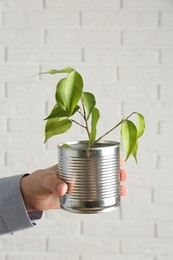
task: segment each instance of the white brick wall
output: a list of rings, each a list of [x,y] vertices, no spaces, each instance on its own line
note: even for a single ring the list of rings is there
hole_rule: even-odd
[[[56,163],[57,159],[56,144],[64,140],[83,139],[85,134],[76,127],[67,135],[55,137],[44,146],[44,123],[43,119],[49,112],[54,100],[54,91],[58,76],[31,77],[38,72],[69,65],[80,71],[84,78],[86,90],[93,91],[98,99],[97,103],[103,116],[99,132],[105,131],[123,116],[137,110],[145,115],[147,126],[146,133],[140,143],[138,166],[131,160],[124,165],[129,174],[128,186],[130,195],[123,199],[121,209],[108,213],[90,216],[71,214],[58,210],[46,212],[43,219],[33,229],[20,232],[11,236],[0,236],[0,259],[5,260],[48,260],[99,260],[172,260],[173,252],[173,195],[172,186],[173,180],[172,167],[173,149],[172,142],[173,120],[173,0],[108,0],[104,1],[96,0],[91,1],[79,0],[0,0],[0,153],[0,177],[33,171]],[[118,130],[114,132],[109,138],[119,138]],[[112,120],[113,110],[116,114]]]

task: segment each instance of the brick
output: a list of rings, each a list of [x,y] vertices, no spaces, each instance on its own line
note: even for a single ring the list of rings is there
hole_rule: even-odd
[[[134,158],[130,157],[127,163],[128,163],[128,167],[132,170],[139,170],[137,171],[144,170],[144,168],[147,172],[149,168],[150,169],[155,170],[157,166],[158,154],[152,150],[152,151],[149,150],[143,147],[143,144],[148,137],[146,134],[143,137],[143,141],[141,140],[139,140],[139,144],[137,158],[138,162],[137,166],[135,163]],[[121,147],[121,156],[124,160],[125,158],[125,156],[124,145],[122,149]]]
[[[168,135],[150,135],[150,138],[146,138],[146,139],[142,141],[141,139],[141,144],[144,150],[146,149],[147,150],[148,148],[148,151],[155,151],[159,152],[158,151],[166,152],[170,151],[168,152],[173,152],[173,147],[170,141],[170,136]],[[151,142],[152,140],[152,146],[150,146]]]
[[[141,256],[133,255],[134,256],[126,255],[116,255],[116,258],[119,260],[154,260],[154,257],[150,256],[145,256],[139,255]],[[115,260],[115,256],[99,255],[100,254],[96,255],[93,256],[88,254],[84,254],[83,256],[82,254],[82,260],[89,260],[87,259],[94,260]]]
[[[73,4],[74,5],[72,5],[70,0],[66,0],[62,1],[58,0],[46,0],[46,8],[58,8],[61,10],[67,10],[67,9],[71,11],[71,10],[80,11],[85,10],[83,11],[99,10],[97,11],[103,10],[117,10],[115,9],[119,8],[119,1],[117,0],[108,0],[105,2],[101,2],[98,0],[93,0],[92,3],[92,4],[83,0],[75,0]]]
[[[28,64],[22,65],[17,65],[19,64],[14,65],[8,64],[9,65],[5,64],[4,65],[0,65],[1,74],[0,76],[0,80],[12,82],[17,80],[21,82],[23,80],[27,81],[29,77],[33,76],[36,71],[38,71],[38,69],[36,65],[26,65]]]
[[[173,49],[162,49],[161,56],[162,54],[161,59],[162,64],[167,65],[168,64],[172,65],[170,64],[173,64]]]
[[[142,204],[137,206],[135,205],[128,204],[128,201],[121,206],[122,212],[122,219],[125,220],[140,220],[142,219],[144,221],[168,221],[172,220],[173,217],[172,206],[156,204],[152,203],[154,204],[146,205],[145,203],[145,206],[143,205]]]
[[[162,260],[163,258],[162,254],[161,256],[159,256],[158,255],[157,260]],[[172,256],[166,256],[166,259],[168,260],[172,260]]]
[[[47,99],[51,98],[53,103],[54,100],[54,93],[56,89],[57,80],[55,76],[54,77],[50,76],[52,80],[54,79],[55,81],[52,81],[52,85],[49,84],[44,81],[47,79],[47,76],[45,76],[44,80],[39,80],[39,76],[34,76],[36,77],[31,77],[27,80],[25,81],[21,81],[19,80],[15,82],[8,82],[6,85],[6,94],[8,98],[14,98],[12,99],[18,98],[31,100],[37,100],[41,99],[43,102]],[[34,74],[38,73],[38,69],[37,68],[34,72]]]
[[[172,172],[165,169],[153,170],[149,169],[151,168],[149,167],[148,171],[144,170],[136,170],[138,169],[133,170],[129,169],[128,164],[126,169],[127,171],[129,176],[128,181],[129,185],[130,185],[136,189],[137,189],[137,186],[142,187],[143,185],[143,190],[146,186],[146,188],[150,188],[153,189],[158,188],[158,189],[162,187],[165,190],[170,189],[172,184],[173,179]]]
[[[85,86],[85,91],[93,91],[93,88],[96,83],[97,85],[95,86],[100,87],[100,83],[114,82],[114,70],[113,66],[105,64],[98,64],[97,66],[93,64],[81,64],[77,63],[79,64],[73,64],[72,67],[79,72],[82,76]],[[66,66],[64,65],[66,64],[53,64],[55,63],[41,66],[41,71],[46,71],[53,68],[60,69]],[[57,85],[57,79],[58,80],[62,78],[62,74],[58,79],[58,76],[55,76],[49,75],[43,77],[44,82],[53,82],[54,79]],[[56,85],[52,85],[55,86],[57,86]]]
[[[12,0],[14,1],[8,0],[1,0],[0,3],[0,8],[3,9],[15,9],[22,8],[31,9],[38,8],[42,8],[42,1],[40,0],[36,0],[38,1],[31,0],[29,4],[27,0]]]
[[[1,135],[2,137],[2,141],[0,144],[0,150],[8,152],[9,151],[20,151],[22,150],[33,151],[31,150],[40,151],[42,147],[43,150],[43,142],[44,136],[38,135],[28,136],[30,135],[23,135],[19,133],[18,135],[11,135],[13,134],[7,135]]]
[[[167,99],[168,102],[172,100],[173,96],[171,84],[163,83],[160,87],[160,98],[164,101],[166,101]]]
[[[164,152],[166,151],[162,152],[160,151],[159,163],[158,165],[159,169],[163,169],[168,172],[170,172],[172,168],[172,160],[173,152]],[[172,139],[172,134],[169,136],[171,136],[170,140],[172,140],[171,137]]]
[[[172,82],[173,78],[173,70],[171,66],[164,66],[156,67],[150,66],[152,67],[140,66],[120,66],[119,69],[119,81],[122,82],[132,82],[134,83],[141,82],[141,81],[145,83],[156,84],[163,83],[168,82],[166,83]]]
[[[51,236],[69,236],[72,234],[74,235],[72,236],[79,236],[80,234],[81,224],[79,220],[63,219],[62,215],[61,215],[57,217],[57,213],[56,215],[56,218],[53,219],[45,218],[40,221],[36,227],[37,228],[32,229],[32,228],[27,230],[27,235],[30,236],[34,237],[35,236],[42,237],[46,237],[48,233],[52,235]],[[25,235],[26,231],[24,230],[20,232],[21,235]],[[55,212],[60,211],[62,210],[59,210],[55,209]]]
[[[33,11],[5,11],[3,16],[4,22],[4,28],[26,28],[24,29],[31,28],[39,29],[46,28],[75,28],[79,26],[79,14],[76,12],[70,12],[67,10],[63,12],[62,11],[58,11],[56,12],[52,10],[52,11],[45,10],[37,11],[31,10]]]
[[[173,43],[173,31],[171,30],[140,30],[133,30],[129,31],[125,30],[123,33],[123,43],[125,46],[142,47],[158,48],[161,47],[172,47]]]
[[[8,120],[8,131],[9,133],[13,133],[34,134],[39,134],[44,132],[44,122],[42,122],[42,118],[38,117],[31,117],[27,116],[27,118],[25,117],[13,116],[15,117],[9,117]]]
[[[129,177],[129,178],[128,182],[124,183],[121,184],[129,187],[128,197],[126,198],[124,198],[124,200],[127,200],[129,204],[136,205],[142,204],[143,206],[146,205],[150,204],[152,201],[152,191],[151,187],[146,187],[145,185],[141,185],[135,186],[133,189],[133,178],[136,178],[132,175],[134,174],[132,172]],[[128,172],[128,168],[127,166],[127,170]],[[122,199],[122,204],[123,202],[123,200]]]
[[[17,99],[7,98],[9,99],[4,99],[1,101],[0,108],[0,115],[5,115],[9,116],[14,115],[36,116],[34,115],[43,116],[44,118],[45,114],[44,112],[45,110],[45,105],[44,101],[40,100],[33,100],[21,99],[23,100],[16,98]]]
[[[115,254],[118,252],[119,244],[117,239],[113,239],[102,237],[103,238],[98,238],[88,237],[90,238],[84,237],[79,237],[81,238],[71,236],[67,237],[60,237],[62,238],[55,237],[51,236],[53,237],[49,237],[48,246],[48,252],[54,252],[63,253],[67,252],[67,247],[71,254],[81,254],[88,251],[92,254],[97,254],[97,253],[110,255]],[[58,243],[58,248],[57,246]]]
[[[41,44],[42,40],[42,34],[41,30],[29,29],[1,29],[1,33],[0,42],[1,45],[13,45],[11,46],[18,45],[32,46],[34,45]]]
[[[173,236],[173,222],[171,221],[165,222],[159,221],[158,224],[158,238],[171,238],[172,240]]]
[[[120,46],[120,33],[119,31],[111,30],[98,30],[94,29],[72,30],[67,30],[63,29],[65,30],[48,30],[47,29],[45,38],[46,42],[46,45],[52,46],[56,45],[57,47],[68,46],[73,47],[77,47],[102,46]]]
[[[144,115],[146,117],[153,117],[158,118],[158,114],[161,119],[161,117],[165,117],[165,115],[168,117],[172,117],[173,115],[173,104],[170,102],[163,102],[165,101],[154,103],[151,101],[146,101],[140,102],[134,101],[136,102],[129,102],[131,103],[125,102],[124,105],[124,114],[128,114],[130,110],[131,111],[138,111]]]
[[[3,253],[1,253],[1,258],[2,260],[6,260],[6,255]]]
[[[2,253],[7,251],[16,252],[22,252],[22,251],[26,253],[31,251],[31,247],[33,252],[38,252],[43,251],[45,250],[46,242],[46,238],[39,238],[39,240],[38,241],[38,237],[32,237],[22,236],[18,236],[18,240],[16,237],[16,236],[4,236],[1,238],[0,249]]]
[[[173,206],[173,202],[172,197],[173,199],[173,193],[172,189],[168,189],[168,187],[163,193],[163,189],[159,188],[161,189],[157,188],[154,192],[154,202],[158,204],[164,205]]]
[[[169,28],[173,28],[173,11],[169,11],[165,12],[163,11],[161,14],[161,25],[164,27]]]
[[[12,253],[8,253],[7,258],[9,260],[24,260],[22,259],[28,260],[33,259],[31,260],[36,260],[40,259],[45,260],[49,259],[50,260],[77,260],[79,259],[78,255],[73,255],[66,253],[68,254],[60,254],[44,253],[15,253],[17,254]]]
[[[172,255],[173,251],[172,245],[172,241],[168,240],[160,239],[123,239],[122,242],[122,252],[128,254],[136,254],[134,253],[141,255],[152,255],[150,256],[158,255],[162,255],[163,258],[164,256],[164,255],[168,256]]]
[[[123,28],[143,28],[149,27],[150,29],[153,25],[153,27],[157,27],[158,21],[158,13],[156,12],[147,12],[139,10],[125,10],[121,9],[117,11],[111,11],[111,8],[108,12],[104,11],[100,12],[96,11],[90,12],[85,12],[85,10],[82,14],[82,26],[85,27],[91,27],[91,28],[95,27],[102,28],[118,28],[116,29]]]
[[[150,238],[154,237],[154,225],[152,222],[138,221],[126,221],[122,220],[124,221],[117,221],[119,222],[113,221],[107,221],[103,222],[103,221],[98,222],[90,221],[85,221],[83,224],[83,235],[89,237],[105,237],[109,238],[109,237],[113,238],[113,237],[121,239],[122,238],[132,237],[133,238],[139,237],[140,238]]]
[[[53,165],[57,163],[57,153],[56,148],[54,152],[47,152],[37,151],[31,150],[33,151],[27,151],[27,147],[25,147],[25,150],[21,151],[15,151],[15,153],[13,152],[8,151],[6,161],[6,166],[9,167],[17,169],[21,171],[21,169],[28,172],[32,171],[38,168],[45,168],[49,166],[49,165]],[[41,145],[44,146],[44,144]]]
[[[173,120],[172,118],[164,119],[164,118],[160,120],[159,123],[159,133],[162,135],[166,135],[171,136],[173,131]]]
[[[87,90],[92,91],[95,95],[97,100],[102,100],[103,98],[114,102],[125,101],[132,100],[136,100],[136,101],[140,99],[143,100],[152,100],[153,102],[157,100],[157,85],[155,84],[149,84],[141,83],[137,84],[129,82],[122,83],[116,82],[112,83],[102,83],[94,84],[90,83],[90,84],[86,86]]]
[[[163,10],[168,10],[173,9],[172,1],[170,0],[166,1],[158,0],[160,1],[156,0],[144,0],[146,1],[140,0],[124,0],[123,5],[124,8],[133,8],[146,9],[144,8],[151,10],[151,9],[158,10],[162,9]]]
[[[57,62],[68,63],[66,64],[73,62],[74,60],[77,62],[81,62],[81,49],[79,48],[54,48],[30,47],[20,47],[14,48],[9,47],[7,50],[7,61],[20,63],[21,62],[36,62],[40,63],[51,62]]]
[[[158,64],[158,52],[156,49],[132,48],[85,48],[84,51],[84,61],[86,62],[99,63],[108,63],[122,65],[150,65],[154,65]]]

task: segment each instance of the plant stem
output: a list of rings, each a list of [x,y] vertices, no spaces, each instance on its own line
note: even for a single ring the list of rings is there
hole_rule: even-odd
[[[73,122],[82,127],[86,129],[86,127],[78,122],[74,120],[70,120]]]
[[[87,132],[88,138],[88,140],[90,136],[88,124],[86,116],[85,106],[84,105],[82,101],[83,114],[82,115],[84,119],[86,127],[85,127]]]
[[[134,114],[136,114],[136,112],[133,112],[125,118],[122,118],[120,122],[117,124],[111,129],[107,132],[97,139],[96,139],[94,143],[98,142],[100,140],[111,132],[116,128],[123,123],[123,121],[128,119],[129,118]]]

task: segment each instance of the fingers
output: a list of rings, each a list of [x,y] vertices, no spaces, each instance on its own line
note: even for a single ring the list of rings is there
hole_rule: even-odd
[[[126,171],[121,169],[120,170],[120,181],[123,182],[127,180],[128,179],[128,175]]]
[[[121,169],[120,170],[120,181],[122,182],[127,181],[128,177],[128,175],[126,171]],[[122,196],[126,196],[128,193],[128,188],[125,186],[120,186],[120,195]]]
[[[124,161],[121,157],[120,159],[120,166],[123,166],[124,165]]]
[[[122,196],[126,196],[128,193],[128,188],[125,186],[120,186],[120,195]]]

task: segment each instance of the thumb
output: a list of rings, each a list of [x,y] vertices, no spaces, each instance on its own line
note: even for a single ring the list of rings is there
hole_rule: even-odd
[[[64,195],[67,191],[68,190],[68,186],[67,183],[66,183],[62,180],[56,176],[51,176],[53,177],[49,179],[49,187],[50,191],[56,195],[60,196]]]

